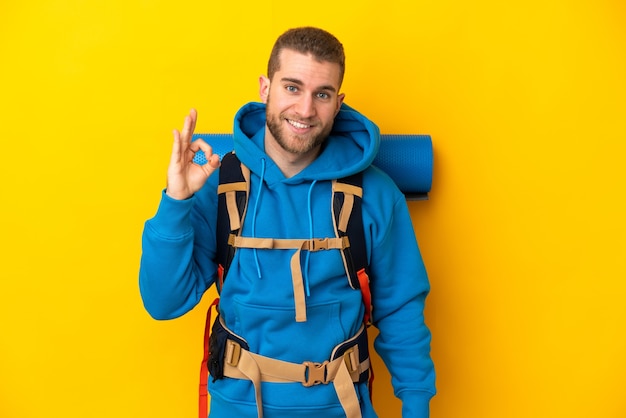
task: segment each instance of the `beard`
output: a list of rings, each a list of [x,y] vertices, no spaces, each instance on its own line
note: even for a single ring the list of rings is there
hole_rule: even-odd
[[[315,122],[310,120],[309,121],[298,118],[290,118],[284,113],[277,114],[270,111],[269,97],[266,104],[266,123],[269,130],[272,135],[281,148],[290,153],[295,154],[305,154],[320,147],[324,142],[332,130],[332,124],[327,126],[316,124],[314,129],[310,132],[304,135],[299,135],[289,131],[285,125],[288,119],[300,121],[301,123]]]

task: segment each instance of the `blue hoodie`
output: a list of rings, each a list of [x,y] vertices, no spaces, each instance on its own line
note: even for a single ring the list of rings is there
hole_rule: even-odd
[[[252,171],[248,207],[241,236],[283,238],[322,238],[335,236],[331,210],[331,180],[364,171],[362,212],[370,267],[373,324],[380,332],[373,345],[390,371],[395,394],[403,401],[403,417],[426,418],[429,414],[429,400],[435,393],[433,364],[430,355],[430,333],[424,322],[423,311],[429,285],[404,196],[389,177],[371,164],[378,150],[380,139],[378,127],[362,115],[344,104],[335,119],[333,129],[316,160],[295,176],[287,179],[264,151],[265,104],[249,102],[236,114],[234,128],[234,146],[237,157]],[[333,348],[354,335],[362,323],[364,311],[360,292],[350,288],[339,250],[303,252],[301,265],[306,289],[307,322],[296,322],[290,260],[295,250],[259,250],[242,248],[237,251],[221,294],[220,313],[228,328],[247,341],[251,351],[269,357],[296,363],[327,360]],[[181,316],[196,306],[204,293],[216,281],[215,240],[218,172],[194,196],[184,201],[173,200],[164,193],[156,215],[145,223],[139,283],[145,307],[155,319],[171,319]],[[332,384],[306,387],[299,383],[264,383],[262,387],[264,417],[345,417]],[[209,383],[211,417],[255,417],[257,408],[251,381],[226,378]],[[364,417],[377,417],[369,400],[367,384],[359,384],[357,390]]]

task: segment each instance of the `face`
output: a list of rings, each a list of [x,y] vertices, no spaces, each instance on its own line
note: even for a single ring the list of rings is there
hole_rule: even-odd
[[[312,57],[285,48],[280,55],[280,70],[275,73],[272,80],[265,77],[260,78],[260,93],[262,101],[266,104],[266,117],[267,121],[266,140],[278,145],[282,153],[290,157],[317,155],[320,147],[331,131],[335,117],[343,101],[344,95],[339,93],[340,83],[340,66],[335,63],[317,61]]]

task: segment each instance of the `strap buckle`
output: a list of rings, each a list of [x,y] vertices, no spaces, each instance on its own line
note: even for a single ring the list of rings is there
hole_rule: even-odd
[[[236,342],[229,339],[227,342],[225,357],[225,362],[230,366],[235,367],[238,365],[241,355],[241,348],[240,344]]]
[[[318,363],[307,361],[302,364],[305,366],[305,374],[304,379],[303,386],[308,387],[320,384],[328,384],[329,382],[327,379],[327,366],[330,361],[326,361],[322,363]]]
[[[358,348],[359,347],[355,345],[347,350],[343,355],[343,359],[345,363],[350,374],[352,374],[359,371]]]
[[[327,238],[321,238],[315,239],[316,238],[308,240],[308,247],[309,251],[313,251],[328,250],[329,248],[329,239]]]

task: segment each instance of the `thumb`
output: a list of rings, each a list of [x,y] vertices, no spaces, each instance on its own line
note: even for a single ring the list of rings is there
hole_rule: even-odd
[[[220,165],[220,161],[219,156],[215,154],[211,154],[208,158],[206,163],[205,164],[201,166],[207,177],[209,177]]]

